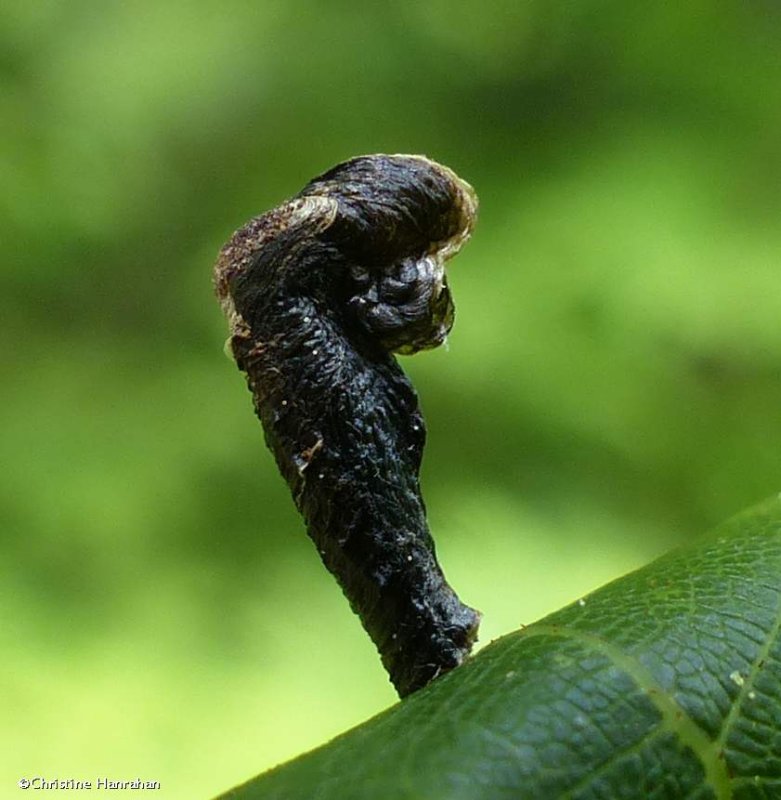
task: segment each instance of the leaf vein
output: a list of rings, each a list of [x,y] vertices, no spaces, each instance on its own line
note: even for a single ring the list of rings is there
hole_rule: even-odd
[[[701,763],[705,774],[705,781],[711,788],[717,800],[729,800],[732,796],[729,774],[723,758],[719,758],[719,749],[705,731],[655,679],[652,673],[636,658],[609,641],[595,634],[578,629],[547,625],[533,625],[522,631],[521,640],[535,636],[549,636],[573,639],[601,653],[630,676],[661,715],[663,727],[677,736],[681,743],[689,748]]]
[[[756,679],[769,656],[772,647],[781,631],[781,594],[778,602],[774,622],[763,643],[759,648],[743,681],[728,714],[724,717],[716,743],[719,748],[724,747],[730,731],[746,699],[753,690]]]

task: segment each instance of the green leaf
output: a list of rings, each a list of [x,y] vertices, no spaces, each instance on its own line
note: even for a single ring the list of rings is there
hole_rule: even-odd
[[[781,596],[781,501],[776,497],[722,525],[706,537],[608,585],[539,622],[495,641],[470,661],[384,713],[320,748],[254,779],[223,796],[237,799],[332,800],[403,798],[426,800],[560,799],[689,798],[781,798]],[[349,691],[349,687],[333,686],[330,691]]]

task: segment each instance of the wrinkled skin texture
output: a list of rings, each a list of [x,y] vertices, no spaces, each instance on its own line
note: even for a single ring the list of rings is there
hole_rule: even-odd
[[[294,199],[248,222],[223,248],[215,269],[215,287],[231,327],[230,346],[238,366],[246,375],[266,438],[325,565],[334,574],[373,641],[399,695],[403,697],[464,660],[476,638],[480,614],[462,604],[443,577],[427,525],[418,479],[426,431],[415,392],[392,353],[412,353],[442,344],[453,323],[453,305],[444,274],[444,262],[458,251],[471,233],[476,213],[476,198],[470,187],[447,169],[419,156],[377,156],[354,158],[313,179]]]

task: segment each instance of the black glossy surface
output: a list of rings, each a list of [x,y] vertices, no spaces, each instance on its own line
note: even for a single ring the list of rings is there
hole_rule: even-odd
[[[403,697],[464,660],[476,638],[479,614],[460,602],[442,575],[428,528],[418,478],[426,431],[415,392],[391,351],[410,353],[442,343],[453,322],[453,305],[444,278],[444,261],[455,253],[471,232],[477,203],[471,189],[448,170],[420,157],[374,156],[351,160],[314,179],[295,199],[247,223],[223,249],[216,270],[216,287],[232,325],[231,347],[239,368],[246,373],[266,439],[326,566],[334,574],[376,645],[398,693]]]

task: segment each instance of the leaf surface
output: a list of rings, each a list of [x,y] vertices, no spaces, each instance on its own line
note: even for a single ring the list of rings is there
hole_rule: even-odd
[[[397,798],[428,800],[579,800],[781,798],[781,499],[775,497],[721,525],[706,537],[610,584],[533,625],[500,638],[462,666],[387,711],[320,748],[260,776],[222,796],[236,800],[345,800]]]

